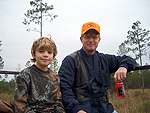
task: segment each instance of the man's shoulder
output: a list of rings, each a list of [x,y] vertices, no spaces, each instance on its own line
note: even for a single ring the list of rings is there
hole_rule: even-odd
[[[106,57],[109,56],[114,56],[116,55],[105,53],[104,53],[96,51],[96,53],[97,55]]]
[[[74,51],[74,52],[69,54],[68,56],[70,56],[74,58],[78,55],[76,54],[80,54],[79,50],[78,50]]]
[[[96,53],[95,51],[96,55],[101,56],[106,56],[106,54],[96,51]]]

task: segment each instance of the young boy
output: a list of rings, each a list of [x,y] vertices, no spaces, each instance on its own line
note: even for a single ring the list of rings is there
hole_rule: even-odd
[[[65,113],[64,108],[61,102],[61,94],[59,86],[59,82],[60,82],[57,74],[52,71],[53,70],[48,69],[48,65],[50,64],[57,54],[57,48],[53,40],[46,37],[42,37],[34,41],[31,50],[32,57],[31,61],[35,63],[32,66],[25,69],[20,72],[19,76],[17,76],[15,88],[15,97],[14,95],[15,103],[15,112],[18,113],[23,113],[21,112],[28,113],[32,112],[43,113]]]

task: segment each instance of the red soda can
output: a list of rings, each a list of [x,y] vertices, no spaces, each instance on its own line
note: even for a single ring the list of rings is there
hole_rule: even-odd
[[[126,96],[124,86],[122,81],[118,81],[120,82],[116,82],[115,84],[118,97],[118,98],[123,97],[125,97]]]

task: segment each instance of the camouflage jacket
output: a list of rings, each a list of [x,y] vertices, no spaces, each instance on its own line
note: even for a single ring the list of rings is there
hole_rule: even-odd
[[[20,72],[19,76],[17,76],[15,88],[15,93],[14,97],[15,103],[15,112],[18,113],[32,113],[36,112],[41,113],[39,112],[46,113],[65,113],[64,108],[62,104],[60,88],[59,86],[60,82],[58,75],[51,70],[49,69],[46,71],[41,70],[34,65],[32,65],[32,66],[25,69]]]

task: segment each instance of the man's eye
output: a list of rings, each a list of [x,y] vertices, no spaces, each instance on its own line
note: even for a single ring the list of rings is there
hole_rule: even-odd
[[[84,37],[89,39],[90,37],[90,35],[84,35],[86,36]]]
[[[97,37],[98,36],[93,36],[93,39],[96,39]]]

